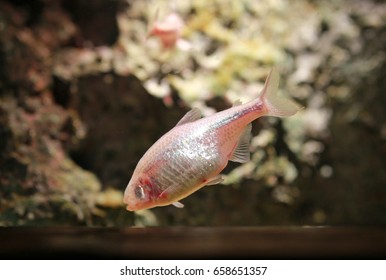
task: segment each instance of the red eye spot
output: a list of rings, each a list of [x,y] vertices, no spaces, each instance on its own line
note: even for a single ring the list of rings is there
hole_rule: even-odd
[[[139,199],[142,200],[144,200],[146,197],[144,188],[140,185],[138,186],[134,189],[135,196]]]
[[[143,186],[144,190],[148,195],[150,199],[157,199],[162,191],[155,183],[148,177],[144,177],[139,180],[139,181],[142,186]]]

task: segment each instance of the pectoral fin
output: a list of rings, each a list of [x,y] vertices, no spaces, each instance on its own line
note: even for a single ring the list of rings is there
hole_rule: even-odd
[[[234,151],[229,160],[231,161],[243,163],[248,162],[250,159],[250,155],[249,148],[251,136],[251,131],[252,125],[248,124],[245,129],[241,136],[237,146]]]
[[[181,203],[177,201],[177,202],[172,203],[172,205],[178,208],[183,208],[184,206],[185,205]]]

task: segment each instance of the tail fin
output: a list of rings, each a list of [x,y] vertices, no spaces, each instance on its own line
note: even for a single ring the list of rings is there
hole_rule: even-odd
[[[300,106],[292,100],[287,98],[278,96],[277,93],[279,81],[279,76],[278,72],[274,67],[270,72],[267,78],[260,98],[262,99],[268,111],[267,115],[281,117],[285,117],[293,115],[301,109],[301,106]]]

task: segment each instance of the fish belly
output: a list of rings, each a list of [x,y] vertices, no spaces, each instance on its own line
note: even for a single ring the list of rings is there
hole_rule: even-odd
[[[195,133],[191,131],[190,135],[183,133],[183,137],[174,137],[169,148],[165,150],[162,156],[164,164],[160,168],[156,177],[157,185],[162,189],[168,193],[168,200],[173,201],[184,198],[204,185],[211,178],[220,173],[227,163],[228,159],[220,154],[216,134],[208,132],[204,133]]]

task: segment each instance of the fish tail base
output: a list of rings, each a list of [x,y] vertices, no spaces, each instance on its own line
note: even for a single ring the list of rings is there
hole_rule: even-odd
[[[261,97],[265,106],[267,110],[267,115],[271,116],[282,117],[286,117],[291,116],[297,113],[302,107],[294,101],[288,98],[283,97],[277,95],[279,82],[279,75],[277,69],[272,69],[269,74],[266,80],[265,85]]]

